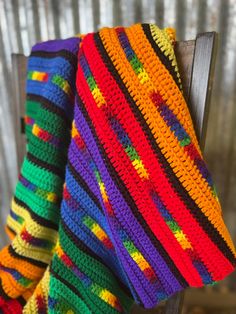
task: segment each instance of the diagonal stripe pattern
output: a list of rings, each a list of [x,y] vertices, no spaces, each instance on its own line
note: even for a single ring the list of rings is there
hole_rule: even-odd
[[[37,156],[32,152],[19,179],[21,190],[30,193],[55,206],[60,203],[60,212],[50,209],[46,212],[39,208],[34,214],[40,220],[34,219],[32,226],[48,221],[47,215],[51,215],[50,226],[45,225],[40,238],[25,223],[32,215],[33,196],[27,204],[30,209],[21,214],[20,193],[15,196],[16,205],[9,217],[11,232],[20,232],[19,245],[23,242],[36,247],[33,267],[49,266],[23,309],[24,314],[34,313],[107,314],[129,313],[134,302],[151,309],[177,292],[189,287],[201,287],[208,284],[215,284],[234,271],[236,264],[236,252],[227,228],[223,220],[221,207],[211,175],[201,152],[187,104],[183,96],[182,86],[174,51],[175,31],[171,28],[160,29],[157,25],[150,23],[137,23],[129,26],[104,27],[95,32],[81,35],[80,47],[75,59],[68,63],[76,69],[72,83],[67,74],[63,75],[59,70],[52,74],[35,66],[28,75],[30,101],[38,102],[37,86],[47,86],[52,91],[60,91],[55,100],[58,110],[51,110],[46,117],[65,118],[62,122],[71,121],[70,140],[66,156],[65,175],[61,195],[49,188],[52,183],[52,174],[45,173],[48,185],[38,187],[36,179],[42,174],[36,167],[29,178],[28,171],[29,164],[38,161],[44,171],[50,167],[55,175],[63,175],[62,167],[55,162],[51,167],[49,162]],[[32,135],[45,142],[46,146],[58,151],[63,144],[64,137],[50,131],[52,126],[44,129],[36,117],[28,114],[26,121],[33,130]],[[19,281],[24,292],[32,285],[30,274],[34,270],[28,269],[28,275],[3,264],[6,277]],[[31,58],[45,59],[51,67],[52,57],[42,44],[40,51],[35,51]],[[61,94],[66,95],[73,112],[63,114],[61,104]],[[66,45],[61,47],[62,55],[54,48],[55,55],[64,65],[67,60]],[[23,295],[11,295],[7,304],[21,304]],[[49,108],[53,99],[49,96],[44,108]],[[51,252],[53,247],[52,258],[49,265],[49,255],[40,252]],[[3,298],[8,294],[2,284]],[[52,234],[59,229],[56,241]],[[24,261],[30,265],[30,259]],[[47,228],[54,231],[47,233]]]

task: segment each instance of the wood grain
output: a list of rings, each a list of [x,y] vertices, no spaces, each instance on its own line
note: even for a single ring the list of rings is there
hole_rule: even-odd
[[[16,141],[17,159],[17,163],[18,173],[19,173],[26,149],[25,137],[24,132],[24,127],[23,118],[25,114],[25,104],[26,90],[25,92],[26,84],[26,78],[27,58],[22,54],[12,54],[12,60],[13,76],[14,82],[13,86],[15,90],[14,93],[14,113],[13,117],[14,121],[14,128]]]
[[[205,145],[206,133],[208,119],[209,113],[210,99],[214,74],[216,51],[216,44],[217,36],[216,32],[208,32],[206,33],[202,33],[197,35],[194,54],[193,66],[192,75],[189,98],[189,109],[193,120],[196,133],[198,137],[201,148],[203,149]]]

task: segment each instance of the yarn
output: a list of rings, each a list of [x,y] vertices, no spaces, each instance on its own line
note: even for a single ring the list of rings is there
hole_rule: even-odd
[[[57,237],[63,186],[65,178],[65,168],[73,117],[75,85],[74,81],[76,72],[77,56],[80,40],[79,36],[64,40],[52,40],[48,42],[35,44],[28,59],[26,91],[26,111],[24,116],[26,141],[26,153],[23,160],[8,215],[6,229],[12,240],[10,244],[2,249],[0,253],[0,280],[1,284],[0,307],[3,313],[21,313],[23,307],[28,299],[32,294],[37,284],[42,277],[47,266],[51,260]]]
[[[58,235],[52,240],[51,233],[43,233],[41,241],[28,237],[27,230],[22,231],[20,221],[23,215],[14,218],[16,228],[31,245],[32,255],[48,266],[41,280],[23,282],[27,288],[38,282],[34,292],[28,297],[22,313],[104,313],[129,313],[134,302],[145,308],[152,308],[176,293],[190,287],[200,287],[218,282],[234,271],[236,264],[236,251],[222,216],[222,211],[216,188],[201,151],[187,104],[184,98],[174,48],[176,40],[174,28],[159,29],[154,23],[137,23],[129,26],[102,27],[96,32],[84,34],[77,38],[80,45],[74,65],[75,73],[68,79],[71,73],[61,59],[62,68],[53,65],[50,60],[61,50],[50,42],[42,43],[38,55],[45,65],[39,69],[33,66],[27,77],[36,79],[38,84],[46,84],[51,91],[51,83],[59,91],[54,100],[55,108],[60,108],[64,96],[67,100],[63,113],[71,122],[70,137],[63,137],[64,128],[60,135],[51,131],[52,123],[44,130],[38,122],[34,123],[32,134],[55,149],[57,158],[67,152],[66,168],[58,167],[65,175],[59,211],[39,208],[40,217],[47,218],[59,226]],[[48,172],[45,176],[45,184],[38,187],[32,178],[39,178],[41,171],[35,166],[23,185],[29,187],[27,192],[52,201],[60,200],[60,193],[48,188],[54,182]],[[33,245],[44,249],[42,255],[32,251]],[[61,41],[61,49],[67,49],[70,41]],[[47,115],[60,119],[56,110]],[[63,141],[69,138],[70,142],[67,151]],[[28,83],[28,93],[32,93],[35,88]],[[15,293],[6,305],[18,299]],[[44,52],[45,47],[52,47],[53,52]],[[14,278],[19,275],[11,272],[9,278]],[[47,66],[55,72],[49,76]],[[36,58],[31,54],[29,64]],[[64,76],[59,72],[63,68]],[[34,204],[30,199],[29,206]]]

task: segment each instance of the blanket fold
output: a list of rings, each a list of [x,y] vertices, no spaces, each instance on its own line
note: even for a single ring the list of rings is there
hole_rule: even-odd
[[[8,228],[14,233],[12,243],[0,252],[0,273],[1,283],[0,308],[4,314],[15,303],[15,313],[110,313],[129,313],[134,302],[145,308],[152,308],[176,293],[188,287],[200,287],[218,282],[233,272],[236,266],[236,253],[234,245],[223,219],[221,206],[213,179],[205,161],[197,139],[188,107],[183,95],[181,80],[174,51],[176,39],[174,28],[161,29],[153,23],[138,23],[128,26],[103,27],[97,31],[65,40],[40,43],[33,47],[28,63],[27,100],[37,108],[35,120],[31,120],[29,151],[25,158],[8,222]],[[18,258],[22,264],[15,266],[13,261]]]

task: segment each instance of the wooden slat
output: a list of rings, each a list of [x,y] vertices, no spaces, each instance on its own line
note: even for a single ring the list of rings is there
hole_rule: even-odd
[[[216,43],[217,37],[216,32],[209,32],[205,33],[197,34],[194,56],[192,77],[190,91],[189,104],[189,108],[194,124],[195,129],[201,148],[203,149],[205,145],[206,132],[208,119],[210,102],[210,98],[213,80],[213,76],[215,64],[216,48]]]
[[[180,43],[177,47],[177,61],[180,69],[184,92],[185,92],[185,96],[194,125],[201,149],[204,149],[210,101],[210,94],[212,86],[216,51],[215,47],[216,39],[216,32],[208,32],[206,33],[198,34],[194,46],[194,53],[192,56],[193,46],[190,40],[189,44]],[[176,294],[167,301],[164,311],[165,314],[181,314],[184,297],[184,292]]]
[[[183,291],[176,294],[170,298],[168,300],[164,308],[163,313],[168,314],[181,314],[182,312],[183,305],[184,299],[184,291]]]
[[[185,99],[188,104],[190,89],[190,88],[192,73],[193,61],[195,45],[195,40],[189,40],[187,41],[180,41],[176,43],[175,48],[175,53],[177,61],[179,71],[182,83],[184,94]]]
[[[18,173],[19,173],[26,149],[25,137],[22,133],[22,118],[25,114],[25,99],[26,95],[25,88],[26,78],[27,58],[22,54],[12,54],[12,58],[13,78],[14,82],[13,87],[15,89],[14,94],[14,113],[15,113],[13,117],[15,121],[14,122],[17,156],[17,161]]]
[[[210,310],[212,311],[208,313],[214,313],[214,308],[216,309],[220,309],[224,308],[224,313],[236,313],[236,297],[234,292],[230,292],[224,293],[215,291],[211,291],[207,292],[200,289],[195,289],[194,293],[191,293],[191,289],[185,293],[186,302],[189,307],[198,305],[199,304],[203,308],[212,309]]]

